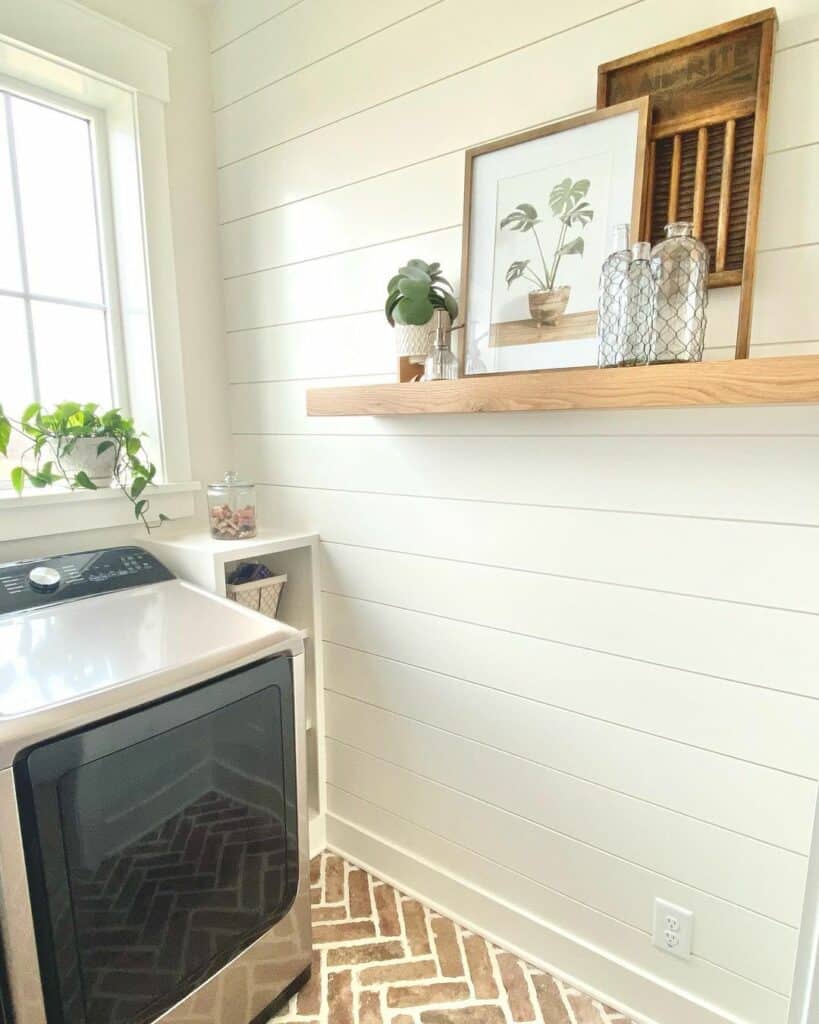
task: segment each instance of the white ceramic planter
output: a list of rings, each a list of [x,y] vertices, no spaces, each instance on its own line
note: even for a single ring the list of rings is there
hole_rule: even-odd
[[[98,487],[106,487],[111,485],[113,479],[115,464],[116,448],[112,447],[105,450],[101,455],[97,455],[97,447],[106,439],[101,436],[91,438],[78,438],[72,450],[68,453],[63,452],[60,456],[60,461],[64,470],[71,478],[83,470]]]
[[[398,325],[394,328],[396,347],[396,352],[399,357],[406,356],[423,361],[427,354],[432,350],[433,336],[431,321],[423,325]]]

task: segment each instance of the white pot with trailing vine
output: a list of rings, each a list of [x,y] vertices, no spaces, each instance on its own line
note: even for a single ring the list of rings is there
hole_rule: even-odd
[[[11,472],[11,484],[20,495],[27,485],[39,489],[61,485],[71,490],[94,490],[114,486],[118,487],[132,504],[135,518],[150,532],[148,517],[151,502],[142,494],[154,481],[156,469],[144,449],[141,435],[136,429],[132,420],[115,409],[99,414],[97,405],[92,403],[63,402],[49,411],[37,403],[29,405],[18,420],[8,416],[0,404],[0,455],[7,456],[10,442],[15,433],[30,443]],[[160,524],[170,518],[160,512],[157,518]]]
[[[387,299],[385,305],[386,320],[395,330],[397,356],[408,356],[414,361],[423,363],[426,356],[432,349],[433,335],[431,322],[436,308],[445,311],[451,323],[458,316],[458,306],[450,283],[441,273],[441,264],[412,259],[393,276],[387,286]]]
[[[529,203],[520,203],[500,221],[500,228],[531,234],[537,257],[513,261],[506,272],[506,281],[509,288],[517,281],[523,281],[531,286],[528,297],[530,315],[537,324],[544,326],[555,326],[567,308],[571,292],[570,285],[557,285],[559,268],[563,257],[575,255],[583,258],[585,241],[580,233],[594,217],[594,211],[586,199],[590,186],[589,179],[572,180],[566,177],[551,190],[548,203],[552,216],[558,223],[557,238],[548,258],[538,226],[544,224],[535,207]],[[570,238],[568,234],[576,228],[579,232]]]

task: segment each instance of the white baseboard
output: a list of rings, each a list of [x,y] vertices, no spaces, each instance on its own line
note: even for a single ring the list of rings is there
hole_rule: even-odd
[[[568,934],[455,876],[445,873],[435,865],[329,812],[326,816],[327,843],[332,850],[469,929],[643,1024],[739,1024],[736,1018],[715,1007],[704,1004],[685,992],[671,987],[663,981],[615,958],[608,952],[590,945],[578,937]]]

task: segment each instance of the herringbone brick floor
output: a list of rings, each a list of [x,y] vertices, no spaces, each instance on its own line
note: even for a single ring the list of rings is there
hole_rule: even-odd
[[[277,1017],[276,1024],[517,1024],[632,1024],[623,1015],[493,945],[332,853],[324,853],[311,862],[313,914],[314,967],[311,981]]]

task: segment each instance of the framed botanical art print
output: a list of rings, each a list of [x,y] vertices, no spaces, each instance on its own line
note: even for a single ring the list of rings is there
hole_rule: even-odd
[[[649,99],[645,97],[478,146],[466,152],[466,167],[461,287],[465,326],[461,357],[463,375],[594,365],[598,362],[597,305],[599,275],[616,224],[630,223],[632,241],[638,241],[645,186]]]

